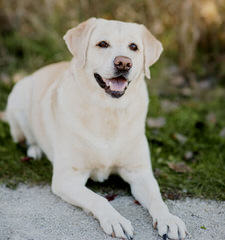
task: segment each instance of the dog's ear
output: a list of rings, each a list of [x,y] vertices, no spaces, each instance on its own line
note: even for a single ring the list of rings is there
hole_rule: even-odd
[[[156,39],[144,25],[142,25],[143,31],[143,39],[144,57],[144,64],[145,74],[148,79],[150,79],[150,72],[149,67],[155,63],[157,61],[161,54],[163,50],[162,44]]]
[[[96,18],[91,18],[84,22],[83,22],[76,27],[71,29],[67,31],[63,38],[64,39],[69,50],[75,57],[75,62],[77,66],[77,67],[81,68],[85,65],[87,49],[90,37],[93,30],[96,24]]]

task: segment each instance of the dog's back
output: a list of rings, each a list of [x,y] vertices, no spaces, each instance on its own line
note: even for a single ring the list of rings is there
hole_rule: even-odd
[[[38,70],[31,75],[24,78],[17,82],[9,96],[5,113],[2,113],[2,118],[10,124],[10,130],[14,141],[17,142],[21,141],[25,139],[30,146],[36,144],[36,140],[32,132],[31,123],[32,111],[36,104],[40,104],[43,97],[51,85],[69,66],[69,62],[59,62],[61,63],[52,64]]]

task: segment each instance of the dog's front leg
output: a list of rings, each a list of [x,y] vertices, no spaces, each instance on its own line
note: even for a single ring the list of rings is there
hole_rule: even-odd
[[[147,166],[147,169],[137,169],[133,170],[121,169],[120,172],[121,177],[130,184],[132,193],[135,198],[145,207],[147,208],[150,214],[153,218],[153,225],[158,228],[159,235],[163,237],[163,239],[167,239],[168,236],[171,239],[184,239],[186,235],[186,229],[185,225],[181,219],[171,214],[168,209],[166,205],[163,201],[161,196],[158,184],[156,180],[153,175],[151,168]]]
[[[54,171],[52,183],[52,190],[55,194],[59,196],[64,200],[87,211],[92,213],[99,221],[101,226],[106,233],[115,237],[122,238],[130,240],[133,236],[133,229],[131,223],[117,212],[109,203],[105,198],[100,196],[87,188],[85,185],[87,180],[89,176],[89,172],[81,172],[72,168],[68,167],[65,168],[54,166]]]

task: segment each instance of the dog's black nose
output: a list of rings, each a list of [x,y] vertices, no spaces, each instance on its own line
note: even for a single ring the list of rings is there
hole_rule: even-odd
[[[132,67],[132,62],[130,58],[123,56],[117,56],[114,60],[114,65],[118,71],[129,71]]]

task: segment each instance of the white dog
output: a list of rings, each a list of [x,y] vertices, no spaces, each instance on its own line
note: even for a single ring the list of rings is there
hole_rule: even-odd
[[[164,239],[184,239],[186,235],[186,228],[184,223],[177,217],[171,214],[162,199],[158,185],[153,175],[148,144],[145,134],[145,120],[148,107],[148,95],[144,77],[150,78],[149,67],[156,62],[162,51],[162,45],[143,25],[92,18],[68,31],[64,37],[68,48],[74,57],[71,62],[61,62],[43,68],[17,83],[9,97],[5,117],[9,123],[13,140],[17,142],[25,138],[28,144],[28,156],[39,159],[43,150],[53,165],[52,191],[66,201],[90,212],[99,220],[101,226],[106,233],[115,237],[133,239],[133,229],[131,223],[117,212],[106,199],[89,190],[85,185],[89,177],[100,182],[106,180],[111,173],[116,173],[130,184],[132,193],[137,200],[148,210],[153,219],[153,224]]]

